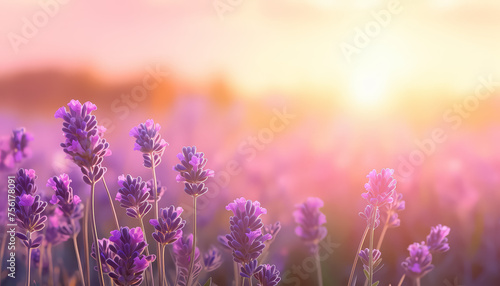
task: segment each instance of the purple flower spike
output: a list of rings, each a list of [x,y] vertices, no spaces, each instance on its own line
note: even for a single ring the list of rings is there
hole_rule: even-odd
[[[62,107],[56,111],[55,116],[64,120],[62,130],[66,139],[61,145],[64,151],[81,169],[85,183],[90,184],[99,181],[103,176],[107,169],[102,166],[103,158],[110,155],[109,144],[102,136],[102,128],[97,127],[97,121],[95,115],[91,115],[92,111],[96,110],[96,106],[90,102],[87,102],[82,105],[78,100],[71,100],[69,104],[69,111]]]
[[[155,232],[152,235],[155,240],[159,243],[164,245],[171,244],[175,242],[182,237],[182,230],[185,225],[186,221],[181,219],[180,215],[183,211],[182,207],[175,208],[173,205],[168,208],[160,209],[159,213],[160,217],[159,219],[151,219],[150,224],[155,228]]]
[[[130,136],[136,139],[134,147],[134,150],[137,150],[143,153],[144,165],[146,168],[150,168],[155,167],[159,165],[161,161],[161,157],[163,154],[165,149],[168,144],[165,140],[161,138],[159,131],[161,127],[157,122],[155,125],[154,120],[150,119],[143,123],[131,129],[129,133]]]
[[[383,211],[383,217],[384,215],[383,221],[386,221],[388,215],[390,215],[389,219],[387,223],[388,228],[392,228],[399,227],[400,225],[400,221],[398,213],[403,210],[405,209],[405,202],[403,199],[403,194],[399,193],[395,190],[394,189],[393,196],[393,202],[391,203],[386,204],[386,209],[384,213]]]
[[[53,204],[58,204],[58,209],[67,217],[74,220],[77,220],[83,217],[83,203],[81,203],[81,199],[76,195],[74,195],[73,190],[70,185],[71,181],[67,174],[62,174],[58,177],[49,178],[47,182],[47,187],[51,187],[55,192],[50,202]]]
[[[24,194],[21,196],[16,197],[15,204],[15,210],[17,221],[18,226],[26,232],[30,232],[30,233],[42,230],[45,225],[45,221],[47,220],[47,216],[42,216],[42,214],[47,204],[48,203],[40,201],[40,196],[33,196],[28,194]]]
[[[25,132],[25,128],[14,129],[10,142],[10,148],[12,153],[13,159],[15,163],[20,163],[23,158],[27,158],[31,155],[31,151],[28,147],[29,142],[33,141],[33,136],[29,133]]]
[[[259,282],[259,286],[273,286],[278,285],[278,284],[281,280],[280,276],[279,278],[280,273],[277,269],[275,265],[264,264],[263,266],[262,264],[262,270],[254,275],[254,276]]]
[[[172,168],[179,173],[176,178],[177,182],[185,182],[185,187],[184,191],[191,196],[200,196],[206,193],[208,190],[204,183],[208,178],[214,176],[214,171],[209,169],[204,169],[207,162],[207,158],[204,158],[204,153],[196,152],[196,147],[184,147],[177,157],[181,162]]]
[[[440,224],[436,226],[431,228],[431,232],[430,233],[427,237],[427,246],[429,247],[429,251],[432,253],[443,253],[449,250],[450,248],[448,242],[448,238],[445,236],[448,236],[450,232],[450,228],[446,226]]]
[[[191,234],[186,237],[182,237],[176,241],[173,245],[173,254],[178,270],[177,277],[178,285],[187,286],[186,284],[188,279],[188,271],[191,259],[191,254],[193,246],[193,235]],[[196,246],[195,252],[193,268],[190,281],[195,281],[201,272],[203,268],[199,249]]]
[[[319,209],[325,205],[320,198],[310,197],[302,204],[296,205],[296,209],[293,213],[295,220],[298,225],[295,230],[296,235],[300,237],[309,246],[311,253],[316,253],[318,249],[318,243],[326,237],[327,233],[327,228],[321,225],[326,224],[326,217]]]
[[[23,194],[27,194],[34,195],[37,191],[37,186],[35,185],[35,181],[37,177],[34,170],[30,169],[26,169],[20,168],[16,174],[15,179],[15,194],[16,196],[20,196]]]
[[[403,263],[402,261],[402,267],[404,268],[406,275],[416,279],[424,276],[431,271],[435,266],[431,264],[432,260],[432,255],[429,251],[429,248],[423,243],[417,243],[411,244],[408,248],[410,255]]]
[[[379,226],[380,222],[380,212],[378,208],[375,208],[371,205],[367,205],[364,211],[359,213],[359,214],[362,218],[366,220],[367,224],[367,226],[371,228],[373,211],[375,210],[375,217],[374,226],[372,227],[376,228]]]
[[[123,227],[118,230],[111,231],[112,236],[108,240],[104,239],[99,242],[99,248],[101,256],[101,262],[103,266],[103,272],[107,273],[113,280],[116,285],[121,285],[125,286],[134,285],[140,285],[143,280],[143,273],[157,257],[153,255],[146,256],[142,254],[147,245],[144,240],[142,231],[139,227],[130,229],[127,227]],[[95,252],[95,248],[91,256],[96,260]]]
[[[240,274],[242,277],[249,278],[258,273],[262,270],[263,267],[259,265],[257,260],[252,260],[252,261],[245,265],[241,266],[240,270]]]
[[[373,260],[372,258],[373,264],[373,273],[374,273],[381,269],[383,265],[381,263],[382,259],[381,258],[381,252],[377,249],[373,249],[372,254]],[[369,263],[370,251],[367,247],[366,249],[359,251],[361,252],[357,255],[361,258],[363,264],[363,268],[367,271],[369,271]]]
[[[230,234],[226,234],[226,240],[218,239],[225,244],[227,239],[227,245],[231,248],[233,256],[233,260],[241,265],[242,270],[240,275],[252,276],[254,273],[249,270],[257,270],[252,263],[256,263],[257,259],[262,253],[265,247],[265,242],[273,238],[270,233],[262,234],[263,224],[260,215],[267,213],[266,209],[261,207],[258,201],[253,202],[242,197],[227,205],[225,209],[232,211],[233,215],[230,219]]]
[[[393,193],[396,187],[396,180],[392,176],[395,170],[391,169],[382,169],[378,175],[374,168],[367,176],[369,182],[365,184],[365,188],[367,192],[360,195],[369,202],[368,203],[376,207],[382,206],[388,203],[393,203]]]
[[[126,179],[123,175],[118,178],[118,182],[121,187],[118,191],[115,199],[119,201],[121,206],[126,209],[126,214],[131,217],[141,219],[151,210],[152,206],[148,201],[150,194],[149,190],[145,181],[142,181],[141,177],[134,178],[130,175],[127,175]]]
[[[215,270],[221,266],[223,261],[222,256],[218,248],[214,246],[212,246],[203,256],[204,267],[205,271],[210,272]]]

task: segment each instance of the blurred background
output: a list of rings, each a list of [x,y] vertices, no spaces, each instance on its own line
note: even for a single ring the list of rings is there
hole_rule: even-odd
[[[497,113],[500,106],[500,2],[492,0],[354,1],[321,0],[255,1],[218,0],[200,1],[147,0],[143,1],[0,0],[0,95],[0,134],[8,138],[15,128],[24,127],[35,139],[30,143],[31,155],[18,166],[36,169],[41,192],[50,192],[44,185],[48,178],[66,171],[72,177],[76,193],[88,193],[78,169],[66,159],[59,145],[63,140],[60,119],[53,118],[56,110],[73,99],[95,102],[98,122],[106,127],[113,155],[105,160],[112,195],[116,194],[118,176],[125,173],[150,179],[150,171],[142,166],[142,156],[133,150],[134,140],[127,134],[131,128],[150,118],[161,124],[161,136],[169,143],[157,174],[167,192],[159,206],[177,205],[189,209],[192,200],[175,181],[176,154],[185,146],[195,145],[208,157],[208,167],[216,171],[209,193],[200,203],[201,250],[217,243],[217,235],[229,233],[228,212],[223,208],[237,197],[259,200],[269,213],[263,218],[266,224],[280,221],[283,227],[270,249],[269,262],[277,265],[284,277],[280,285],[316,285],[315,272],[296,273],[292,269],[304,266],[308,253],[294,233],[293,208],[311,195],[324,199],[329,241],[339,244],[323,263],[324,285],[346,285],[354,255],[366,223],[357,215],[367,203],[360,197],[371,169],[392,168],[407,207],[400,215],[401,227],[389,230],[382,249],[385,267],[375,276],[384,285],[396,285],[403,273],[400,263],[408,256],[407,245],[425,240],[432,226],[439,224],[451,226],[450,252],[433,257],[436,268],[422,280],[423,285],[500,285],[500,194],[500,118]],[[104,207],[98,211],[110,220],[99,227],[103,237],[113,228],[109,210]],[[213,276],[217,285],[228,285],[230,279],[221,267]],[[232,269],[228,252],[223,268]],[[358,264],[358,285],[363,278]],[[124,221],[126,212],[117,206]],[[57,245],[62,250],[72,245]],[[412,285],[408,278],[402,285]]]

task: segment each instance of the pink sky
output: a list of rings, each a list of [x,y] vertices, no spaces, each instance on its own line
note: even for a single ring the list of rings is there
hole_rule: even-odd
[[[181,77],[201,82],[223,72],[238,86],[257,92],[274,88],[291,91],[306,87],[313,87],[344,91],[363,98],[363,91],[356,90],[356,86],[364,86],[387,93],[398,89],[402,83],[418,86],[443,86],[455,91],[470,90],[474,85],[477,75],[487,73],[500,73],[500,16],[500,2],[492,0],[473,1],[457,0],[402,1],[403,12],[392,16],[391,20],[351,62],[347,61],[340,48],[342,42],[352,44],[356,28],[362,28],[373,19],[371,13],[386,9],[388,1],[370,0],[346,1],[308,0],[280,1],[242,1],[221,20],[210,1],[176,1],[172,0],[126,1],[89,1],[67,0],[39,31],[25,44],[20,45],[17,54],[9,41],[9,33],[22,34],[23,18],[30,19],[43,11],[38,1],[0,1],[0,32],[3,36],[0,46],[0,75],[33,68],[54,67],[93,69],[110,79],[142,71],[146,66],[157,63],[167,64]],[[373,77],[377,80],[376,87],[372,88]]]

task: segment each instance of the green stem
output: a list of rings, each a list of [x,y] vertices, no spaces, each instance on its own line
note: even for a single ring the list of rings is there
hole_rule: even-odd
[[[31,260],[31,253],[32,249],[29,247],[28,247],[27,270],[27,274],[26,285],[29,286],[30,284],[30,276]],[[28,239],[29,237],[29,231],[28,233]]]
[[[94,247],[95,245],[96,258],[98,273],[99,280],[101,285],[104,285],[104,279],[102,269],[101,259],[100,254],[100,250],[98,242],[97,226],[95,218],[95,182],[96,181],[92,180],[91,185],[91,209],[92,221],[93,239]]]
[[[196,211],[197,205],[197,195],[194,195],[193,198],[194,215],[193,220],[194,220],[193,237],[193,242],[191,254],[190,259],[187,282],[186,286],[190,286],[191,279],[194,262],[195,256],[196,245],[196,241],[197,215],[197,209]]]
[[[90,285],[90,258],[89,241],[88,237],[89,233],[88,229],[89,221],[89,213],[90,207],[89,209],[90,201],[89,203],[90,197],[88,197],[85,204],[84,223],[83,227],[84,245],[85,258],[86,272],[87,279],[86,280],[87,284],[85,285]]]
[[[239,279],[238,266],[237,262],[234,262],[233,260],[233,264],[234,278],[234,285],[237,286],[238,286],[239,282]]]
[[[159,263],[161,270],[159,273],[159,277],[160,285],[161,286],[163,285],[165,278],[164,280],[165,275],[164,268],[164,262],[162,258],[164,253],[165,246],[161,244],[160,245],[160,249],[158,253],[159,255]]]
[[[144,224],[143,219],[144,218],[140,217],[140,221],[141,227],[143,234],[144,240],[146,244],[146,255],[149,256],[150,254],[149,249],[149,245],[148,243]],[[152,266],[149,267],[150,276],[152,281],[152,285],[154,286],[154,278],[153,273]],[[147,274],[146,276],[147,283],[149,286],[149,282],[147,279]]]
[[[49,280],[49,285],[54,285],[54,280],[55,282],[54,275],[53,259],[52,254],[52,244],[49,243],[47,247],[47,252],[49,267],[49,273],[50,271]]]
[[[155,216],[153,216],[157,219],[161,219],[159,218],[158,199],[157,190],[157,186],[156,169],[155,171],[156,163],[154,157],[154,153],[152,152],[151,151],[150,155],[152,166],[153,186],[154,207]],[[157,260],[158,274],[162,271],[161,266],[162,262]],[[161,258],[160,249],[160,243],[157,242],[157,246],[158,258]],[[163,281],[159,280],[159,281],[159,285],[161,286]]]
[[[357,252],[356,250],[354,261],[352,266],[348,283],[348,286],[351,286],[351,283],[353,278],[354,272],[358,259],[358,255],[361,250],[363,244],[365,240],[369,229],[368,224],[367,227],[365,229],[358,247]]]
[[[369,284],[370,286],[373,285],[373,252],[374,232],[374,227],[376,216],[376,212],[377,214],[378,206],[373,213],[372,216],[371,220],[370,233],[369,253]]]
[[[40,283],[43,283],[42,271],[43,265],[43,258],[45,254],[45,247],[41,246],[40,247],[40,259],[38,267],[38,274],[40,281]]]
[[[107,193],[109,200],[112,211],[114,218],[117,230],[120,230],[120,227],[116,211],[114,206],[113,201],[106,183],[103,175],[102,180]]]
[[[316,262],[317,274],[318,284],[319,286],[323,286],[322,273],[321,264],[320,262],[319,251],[316,251],[315,257]]]
[[[249,284],[251,286],[252,286],[252,276],[250,276],[249,278],[248,276]]]
[[[401,286],[405,278],[405,274],[403,274],[397,286]]]
[[[81,277],[82,284],[85,285],[85,281],[82,264],[81,262],[81,258],[79,252],[77,243],[77,239],[76,234],[74,237],[73,235],[73,240],[74,244],[75,252],[77,259],[78,266]]]
[[[382,230],[376,249],[380,250],[381,248],[381,246],[388,228],[388,224],[391,214],[392,216],[392,211],[390,211],[387,213],[387,217]]]

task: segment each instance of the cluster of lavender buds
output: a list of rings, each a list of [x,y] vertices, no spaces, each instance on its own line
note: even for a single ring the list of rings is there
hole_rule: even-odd
[[[181,162],[172,168],[179,173],[176,178],[177,182],[185,182],[185,188],[184,190],[188,195],[197,197],[205,194],[208,190],[204,183],[208,178],[214,176],[214,171],[209,169],[204,170],[207,160],[202,152],[196,152],[196,147],[184,147],[177,157]]]
[[[142,123],[135,127],[130,130],[129,135],[136,139],[134,147],[134,150],[137,150],[143,153],[144,165],[146,168],[150,168],[155,167],[159,165],[161,161],[161,157],[163,154],[165,149],[168,144],[165,140],[161,138],[159,131],[161,127],[157,122],[156,125],[152,119],[148,119],[145,123]]]
[[[263,224],[260,216],[267,213],[266,209],[261,207],[258,201],[253,202],[242,197],[227,205],[226,209],[233,212],[233,216],[230,217],[230,233],[221,241],[232,250],[233,259],[240,267],[240,276],[251,279],[251,277],[264,269],[261,265],[259,266],[257,260],[262,253],[265,247],[265,242],[273,238],[270,233],[263,234]]]
[[[400,225],[400,221],[398,213],[403,210],[405,209],[405,202],[403,199],[403,194],[399,193],[395,190],[394,189],[393,196],[393,200],[392,202],[387,204],[385,212],[383,213],[384,217],[384,221],[386,221],[386,224],[388,228],[392,228],[399,227]]]
[[[28,146],[29,142],[33,141],[33,136],[29,133],[25,131],[25,128],[17,128],[19,129],[14,129],[12,135],[8,137],[0,139],[0,169],[10,169],[14,168],[16,164],[20,163],[23,159],[31,156],[31,150]]]
[[[193,250],[193,234],[189,234],[188,236],[182,237],[182,231],[181,236],[173,245],[173,254],[178,271],[177,272],[177,281],[174,285],[189,286],[187,281],[196,281],[203,268],[202,261],[198,247],[196,247],[194,253],[193,267],[191,272],[189,272],[191,261],[191,254]]]
[[[273,286],[277,285],[281,281],[280,274],[275,265],[264,264],[262,267],[261,271],[254,274],[254,276],[257,280],[258,281],[260,286]]]
[[[130,229],[127,227],[121,227],[120,230],[115,230],[111,231],[111,236],[108,240],[104,239],[99,241],[99,245],[103,272],[108,274],[116,285],[121,285],[125,286],[132,285],[140,285],[143,280],[143,273],[156,258],[153,254],[148,256],[142,254],[147,245],[144,240],[143,232],[139,227]],[[95,249],[91,255],[96,259]]]
[[[432,265],[432,254],[446,252],[450,249],[447,236],[450,234],[450,227],[440,225],[431,228],[431,232],[427,237],[427,242],[415,243],[411,244],[408,248],[410,255],[401,265],[405,271],[406,275],[414,279],[418,280],[434,269],[434,265]]]
[[[116,200],[120,202],[121,207],[126,208],[126,214],[131,217],[140,219],[147,215],[152,208],[152,204],[149,202],[150,194],[149,189],[145,181],[143,181],[141,177],[134,178],[130,175],[126,176],[122,175],[118,177],[118,183],[120,187],[115,198]]]
[[[57,205],[58,209],[69,219],[76,220],[76,221],[83,217],[83,204],[79,196],[74,194],[73,189],[70,185],[71,181],[67,174],[62,174],[58,177],[53,177],[48,180],[46,186],[52,188],[55,192],[50,201],[51,204]]]
[[[318,243],[325,238],[327,234],[327,229],[322,225],[326,223],[326,217],[319,209],[324,206],[324,202],[319,198],[313,197],[309,197],[304,203],[296,205],[296,209],[293,213],[295,221],[298,225],[295,229],[295,233],[304,241],[309,248],[310,252],[314,255],[318,250]]]
[[[14,204],[17,224],[24,233],[20,232],[16,233],[16,236],[22,240],[24,245],[30,249],[39,247],[42,241],[43,236],[39,235],[36,239],[32,240],[31,235],[32,234],[41,230],[45,227],[47,216],[43,215],[42,214],[48,203],[41,201],[41,200],[39,195],[34,195],[37,190],[35,183],[36,176],[34,170],[30,169],[29,170],[21,169],[17,173],[15,179],[15,192],[16,198]]]
[[[182,207],[175,208],[173,205],[168,208],[161,208],[159,214],[161,216],[157,219],[152,219],[148,222],[155,228],[155,232],[152,235],[153,237],[159,244],[164,245],[172,244],[182,237],[182,230],[186,223],[186,221],[181,219],[180,215],[183,211]]]
[[[377,173],[375,169],[370,172],[367,176],[369,182],[365,184],[365,189],[368,191],[360,196],[368,201],[369,204],[375,207],[380,207],[386,204],[394,202],[393,193],[396,187],[396,180],[392,176],[394,173],[394,169],[381,169],[381,173]]]
[[[367,226],[367,227],[376,229],[380,224],[380,210],[372,205],[368,204],[365,208],[365,210],[364,211],[359,213],[359,216],[366,220]],[[374,219],[371,218],[375,217],[374,218]]]
[[[69,111],[64,107],[59,108],[55,114],[55,118],[60,118],[64,120],[62,130],[66,139],[61,145],[64,151],[81,169],[85,183],[90,185],[100,180],[106,171],[106,168],[102,166],[103,158],[110,155],[109,145],[103,137],[102,139],[102,134],[105,130],[104,127],[98,127],[96,117],[91,113],[98,108],[90,102],[82,104],[77,100],[72,100],[68,103]]]
[[[204,270],[207,272],[211,272],[217,269],[222,265],[223,261],[222,256],[218,248],[212,245],[208,251],[204,253],[203,258]]]
[[[155,197],[154,188],[153,180],[151,179],[147,181],[146,180],[147,189],[149,193],[149,195],[148,202],[152,204],[156,201],[154,199]],[[157,191],[156,192],[157,199],[159,202],[166,191],[166,187],[162,186],[160,181],[157,181],[156,184]]]

